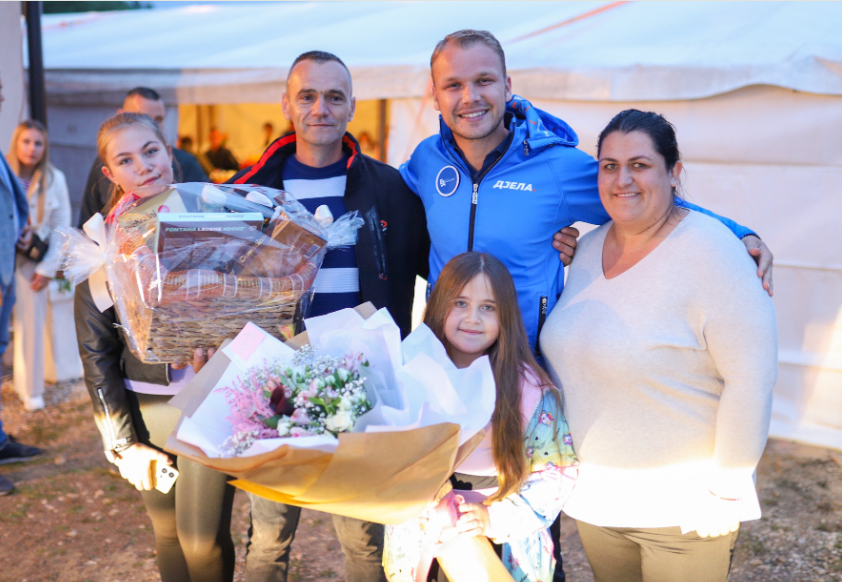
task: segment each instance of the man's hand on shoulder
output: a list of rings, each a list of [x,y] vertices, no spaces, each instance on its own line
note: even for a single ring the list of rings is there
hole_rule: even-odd
[[[768,292],[770,296],[773,296],[773,281],[772,274],[774,257],[771,251],[760,238],[754,235],[744,236],[742,240],[749,253],[758,265],[757,275],[762,279],[763,288]]]
[[[559,253],[559,258],[565,266],[569,266],[573,259],[577,244],[577,239],[580,234],[576,228],[572,227],[565,227],[553,235],[553,246]]]

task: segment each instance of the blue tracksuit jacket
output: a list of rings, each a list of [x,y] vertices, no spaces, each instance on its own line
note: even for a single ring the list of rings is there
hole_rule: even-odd
[[[492,254],[507,266],[515,282],[521,311],[531,346],[535,349],[541,326],[562,292],[564,281],[563,265],[551,244],[554,232],[577,221],[600,225],[610,219],[600,200],[597,188],[598,165],[595,159],[577,148],[578,136],[565,122],[533,107],[524,99],[515,95],[506,108],[513,116],[509,128],[514,134],[510,147],[490,169],[473,184],[470,172],[452,145],[452,133],[442,121],[440,134],[422,141],[400,171],[409,188],[421,198],[426,211],[428,228],[431,240],[429,290],[444,266],[455,255],[471,250]],[[739,225],[680,199],[678,203],[718,218],[740,238],[753,232]]]

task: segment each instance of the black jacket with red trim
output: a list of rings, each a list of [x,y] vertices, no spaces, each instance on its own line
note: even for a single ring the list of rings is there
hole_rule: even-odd
[[[428,259],[430,244],[424,208],[419,198],[408,188],[397,170],[388,165],[361,154],[358,142],[347,132],[343,140],[343,149],[348,157],[348,171],[344,201],[347,212],[357,210],[366,223],[358,232],[356,251],[362,302],[370,301],[378,308],[386,307],[400,328],[404,338],[411,330],[411,317],[416,274],[426,278],[428,271]],[[286,159],[296,151],[296,134],[281,136],[269,146],[256,164],[243,170],[230,179],[229,183],[260,185],[283,190],[283,169]]]

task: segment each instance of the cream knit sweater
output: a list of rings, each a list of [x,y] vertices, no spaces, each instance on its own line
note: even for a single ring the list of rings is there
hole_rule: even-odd
[[[725,497],[740,497],[739,518],[744,521],[761,516],[752,477],[767,438],[777,359],[776,325],[773,305],[756,275],[756,267],[743,246],[725,226],[710,217],[691,211],[663,242],[631,269],[607,281],[602,272],[602,248],[611,221],[582,238],[561,299],[545,323],[540,339],[543,354],[564,393],[566,414],[581,465],[578,484],[563,510],[572,517],[599,526],[628,527],[667,527],[681,525],[710,498],[708,488]]]

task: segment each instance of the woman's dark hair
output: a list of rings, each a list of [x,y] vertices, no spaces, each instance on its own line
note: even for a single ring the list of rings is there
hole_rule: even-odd
[[[680,159],[680,153],[678,148],[675,130],[674,126],[661,115],[653,112],[645,112],[634,109],[627,109],[616,115],[601,132],[598,138],[597,149],[597,158],[601,151],[601,147],[604,140],[610,134],[618,131],[626,134],[638,131],[646,133],[652,141],[656,150],[664,159],[667,171],[671,170]]]

